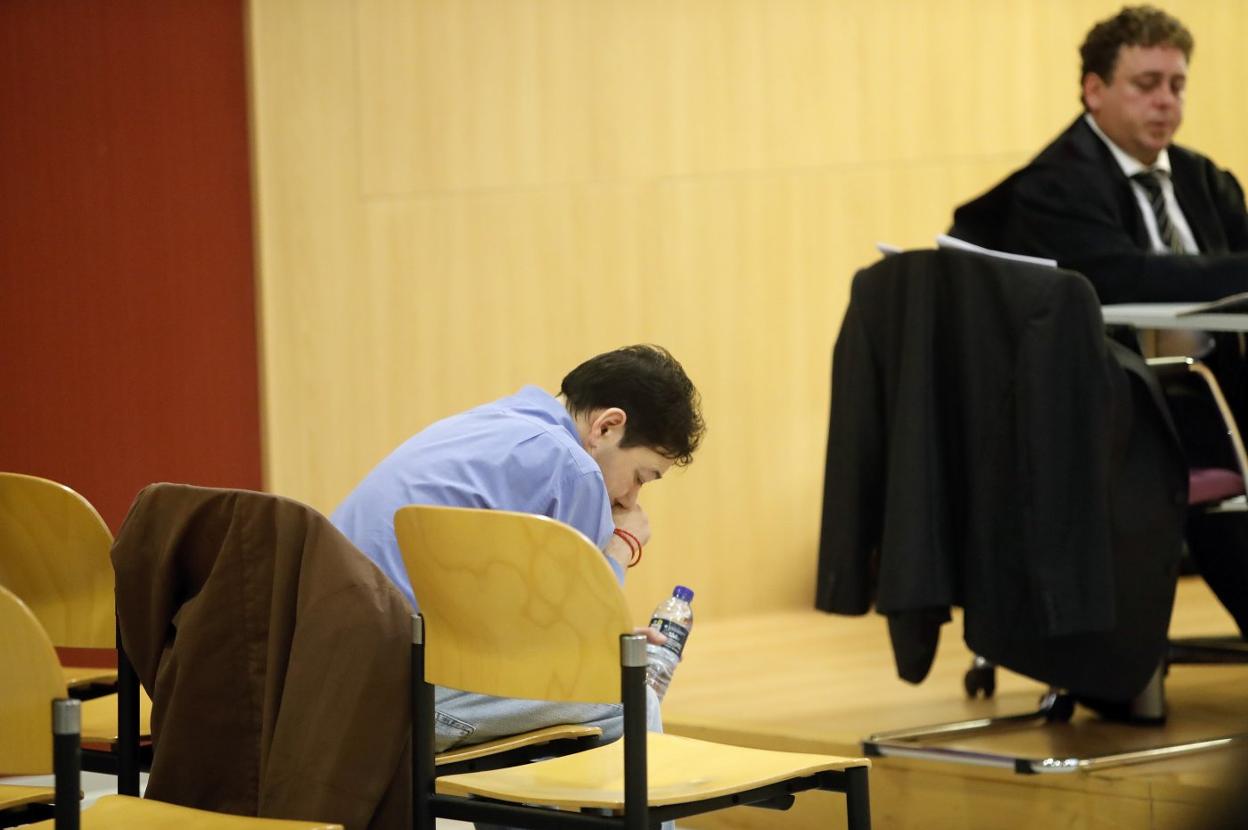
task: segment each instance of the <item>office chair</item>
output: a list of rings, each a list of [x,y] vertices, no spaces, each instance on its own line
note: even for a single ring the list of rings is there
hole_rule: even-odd
[[[119,774],[121,792],[137,796],[139,768],[149,740],[151,702],[132,676],[98,664],[114,661],[117,646],[113,572],[107,557],[113,536],[93,506],[72,489],[44,478],[0,471],[0,582],[28,604],[54,643],[68,655],[61,674],[74,696],[112,702],[109,706],[94,704],[84,712],[83,740],[90,748],[83,754],[87,770]],[[137,734],[138,738],[122,742],[122,734]]]
[[[1248,521],[1248,501],[1245,497],[1245,483],[1248,479],[1248,454],[1234,414],[1213,371],[1203,361],[1190,357],[1152,357],[1148,362],[1169,395],[1174,387],[1188,389],[1187,379],[1195,378],[1214,406],[1226,438],[1233,467],[1200,467],[1189,470],[1189,538],[1206,524],[1226,520],[1238,522]],[[1206,581],[1235,618],[1241,632],[1240,637],[1195,637],[1172,639],[1168,643],[1167,664],[1248,663],[1248,644],[1242,635],[1248,626],[1243,616],[1243,596],[1227,596],[1227,592],[1236,592],[1236,586],[1227,584],[1214,573]],[[1248,557],[1248,550],[1211,552],[1215,560],[1224,556]],[[1220,568],[1221,563],[1202,556],[1204,568]],[[1202,548],[1211,546],[1207,540],[1190,539]]]
[[[1137,759],[1120,753],[1098,758],[1041,758],[995,755],[922,744],[923,739],[1070,718],[1074,700],[1113,707],[1160,683],[1181,548],[1188,479],[1186,465],[1155,376],[1138,355],[1106,339],[1097,295],[1081,274],[955,251],[915,251],[888,258],[856,274],[849,307],[836,345],[817,606],[831,612],[861,614],[873,608],[887,616],[900,676],[917,683],[926,675],[949,605],[963,607],[963,639],[977,655],[1055,688],[1035,712],[868,735],[863,744],[867,754],[893,754],[986,764],[1026,772],[1066,772]],[[1187,748],[1157,747],[1146,758],[1220,745],[1215,741]]]
[[[1195,379],[1216,412],[1226,439],[1228,455],[1235,467],[1193,467],[1189,469],[1188,506],[1189,510],[1188,533],[1192,532],[1192,522],[1207,517],[1237,517],[1241,521],[1248,516],[1248,502],[1245,498],[1245,482],[1248,478],[1248,454],[1232,410],[1214,373],[1200,360],[1186,355],[1148,358],[1147,364],[1156,374],[1167,396],[1192,394],[1190,380]],[[1162,675],[1173,664],[1199,664],[1248,663],[1248,643],[1240,636],[1169,638]],[[964,682],[968,697],[992,697],[995,687],[995,666],[989,661],[977,656],[966,673]],[[1156,720],[1164,719],[1165,708],[1164,687],[1159,681],[1149,685],[1139,700],[1133,702],[1136,710]],[[1050,711],[1049,720],[1067,720],[1072,712],[1069,703],[1064,702]],[[1234,608],[1237,600],[1219,595],[1224,604]],[[1216,591],[1221,585],[1215,580],[1210,584]]]
[[[406,753],[408,726],[409,607],[396,587],[319,512],[289,498],[249,491],[154,483],[138,494],[118,534],[111,556],[116,570],[118,616],[126,654],[156,702],[156,742],[146,793],[187,806],[255,815],[329,818],[351,826],[405,819],[410,765]],[[602,734],[597,727],[569,725],[448,751],[438,758],[445,768],[467,770],[514,762],[567,745],[578,747]]]
[[[651,828],[661,822],[741,804],[787,809],[798,792],[815,789],[845,792],[849,828],[869,828],[868,760],[748,749],[645,731],[645,637],[634,633],[621,589],[599,550],[576,530],[545,517],[499,511],[409,505],[395,513],[396,533],[421,613],[412,616],[412,690],[414,827],[432,830],[436,817],[543,828]],[[557,758],[488,772],[442,775],[434,763],[433,684],[496,696],[568,702],[623,702],[623,740]]]

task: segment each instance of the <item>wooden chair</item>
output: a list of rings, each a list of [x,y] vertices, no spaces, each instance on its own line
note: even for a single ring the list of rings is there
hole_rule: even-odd
[[[8,812],[5,823],[25,823],[53,813],[54,818],[30,826],[74,830],[81,825],[90,828],[154,828],[179,827],[185,830],[304,830],[342,828],[335,824],[247,818],[224,815],[125,796],[106,796],[80,814],[80,774],[79,759],[81,724],[102,700],[79,701],[67,699],[64,677],[51,641],[30,609],[10,591],[0,587],[0,675],[6,679],[0,685],[0,768],[9,774],[44,775],[55,771],[54,788],[0,785],[0,809]]]
[[[645,732],[645,637],[634,634],[623,595],[600,551],[576,530],[544,517],[486,510],[409,506],[396,512],[396,532],[421,612],[413,617],[413,775],[414,827],[431,830],[437,817],[539,828],[651,828],[661,822],[741,804],[786,809],[797,792],[812,789],[846,792],[849,828],[869,828],[868,760],[750,749]],[[570,702],[623,702],[624,740],[553,759],[493,771],[443,775],[434,764],[433,684],[493,695]]]
[[[34,613],[55,646],[66,656],[61,671],[66,686],[78,697],[97,696],[84,711],[82,741],[95,749],[86,753],[88,769],[106,772],[123,771],[127,783],[122,792],[137,794],[138,758],[118,757],[122,731],[136,731],[146,740],[150,734],[151,701],[130,674],[124,677],[126,700],[111,693],[118,684],[116,625],[113,570],[108,556],[113,536],[93,506],[79,494],[64,485],[38,477],[0,471],[0,584],[18,595]],[[129,705],[125,714],[138,721],[132,726],[122,718],[119,730],[119,705]]]
[[[0,587],[0,674],[4,679],[0,684],[0,770],[6,775],[43,775],[52,770],[51,743],[50,702],[54,697],[65,697],[65,683],[50,643],[31,613],[10,591]],[[51,788],[6,784],[0,778],[0,810],[5,825],[49,814],[55,793]]]
[[[434,763],[442,774],[477,771],[500,768],[582,749],[597,742],[603,733],[600,728],[577,724],[560,724],[490,741],[453,748],[436,755]]]
[[[0,471],[0,583],[14,592],[30,607],[57,648],[108,650],[115,648],[115,625],[112,572],[108,557],[113,536],[95,509],[81,496],[69,488],[44,478]],[[116,668],[85,664],[75,665],[71,659],[62,669],[67,686],[73,687],[92,682],[116,683]]]
[[[113,546],[118,616],[127,649],[120,652],[124,667],[137,667],[160,707],[159,733],[147,793],[183,805],[237,813],[325,818],[355,826],[399,816],[406,822],[410,766],[407,753],[409,606],[389,580],[314,508],[273,494],[163,483],[146,487],[138,494]],[[467,770],[518,762],[534,751],[546,753],[598,737],[600,729],[578,725],[452,750],[438,757],[442,770]],[[326,671],[339,674],[336,682],[325,682]]]

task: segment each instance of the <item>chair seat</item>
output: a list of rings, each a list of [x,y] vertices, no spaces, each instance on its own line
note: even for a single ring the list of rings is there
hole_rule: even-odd
[[[94,684],[115,684],[117,680],[117,669],[105,667],[77,666],[62,666],[62,675],[67,688],[73,689]]]
[[[124,828],[128,830],[162,830],[167,827],[182,830],[278,830],[342,830],[342,825],[330,823],[259,818],[210,812],[147,799],[113,795],[103,797],[81,814],[81,826],[83,830],[102,830],[106,828]],[[54,822],[50,820],[27,826],[32,829],[53,830]]]
[[[600,728],[577,724],[566,724],[552,726],[490,741],[449,750],[436,756],[435,763],[440,766],[464,762],[532,746],[567,740],[584,739],[601,736],[602,732]]]
[[[648,734],[647,769],[650,805],[655,807],[701,801],[819,772],[871,766],[867,759],[780,752],[739,747],[662,734]],[[623,808],[623,740],[618,742],[546,761],[489,771],[439,777],[436,782],[438,792],[449,795],[471,795],[519,803],[546,805],[566,809],[598,808],[619,810]]]
[[[1189,472],[1189,488],[1188,505],[1198,505],[1221,501],[1245,493],[1244,481],[1241,475],[1229,469],[1219,468],[1192,468]]]
[[[81,739],[84,744],[116,743],[118,739],[118,697],[115,693],[83,701],[81,705],[82,720],[81,729]],[[151,717],[152,703],[146,691],[140,685],[139,692],[139,733],[141,739],[151,737]]]
[[[55,793],[53,788],[8,784],[0,784],[0,811],[33,804],[49,804],[54,801]]]

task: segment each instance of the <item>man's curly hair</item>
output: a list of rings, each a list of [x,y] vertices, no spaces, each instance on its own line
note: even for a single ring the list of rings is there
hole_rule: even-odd
[[[1162,10],[1149,5],[1123,7],[1116,15],[1098,23],[1091,29],[1080,48],[1082,63],[1081,80],[1093,72],[1107,83],[1111,83],[1120,48],[1126,46],[1154,47],[1169,46],[1180,50],[1189,62],[1194,46],[1194,40],[1190,31],[1176,18]]]

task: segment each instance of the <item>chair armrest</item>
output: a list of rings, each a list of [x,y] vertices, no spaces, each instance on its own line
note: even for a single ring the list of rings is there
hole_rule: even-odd
[[[1245,450],[1244,442],[1233,413],[1214,374],[1202,361],[1189,357],[1159,357],[1147,359],[1147,363],[1162,382],[1175,379],[1187,374],[1195,374],[1203,381],[1211,396],[1222,420],[1241,476],[1248,482],[1248,454]]]

